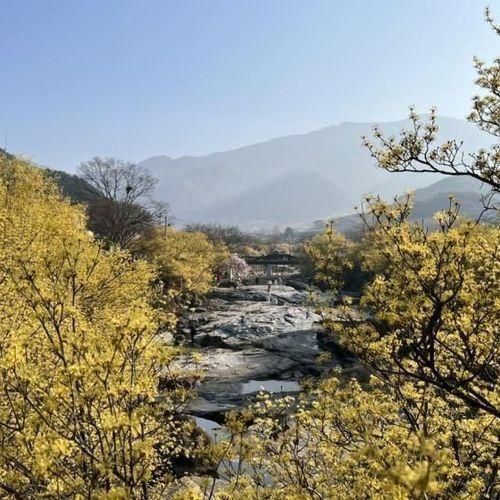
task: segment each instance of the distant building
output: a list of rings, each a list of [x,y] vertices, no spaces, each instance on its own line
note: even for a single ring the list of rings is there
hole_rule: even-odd
[[[267,279],[271,279],[274,275],[291,274],[295,271],[295,267],[300,263],[298,257],[289,254],[281,253],[270,253],[272,254],[261,256],[248,256],[243,258],[251,267],[259,269],[266,274]]]

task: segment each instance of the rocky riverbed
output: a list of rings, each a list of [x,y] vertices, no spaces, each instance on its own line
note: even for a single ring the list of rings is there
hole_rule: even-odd
[[[320,323],[320,318],[308,302],[308,293],[284,285],[273,285],[270,301],[268,301],[267,286],[250,286],[237,289],[216,288],[203,305],[183,318],[184,332],[175,339],[180,343],[194,346],[202,355],[200,366],[205,376],[197,391],[197,396],[188,409],[189,414],[221,422],[225,411],[242,405],[257,392],[263,389],[275,393],[294,393],[300,390],[299,381],[307,376],[318,376],[337,365],[351,370],[356,361],[346,353],[336,349],[334,343],[324,341],[325,333]],[[318,362],[318,355],[326,350],[330,351],[331,359],[327,364]]]

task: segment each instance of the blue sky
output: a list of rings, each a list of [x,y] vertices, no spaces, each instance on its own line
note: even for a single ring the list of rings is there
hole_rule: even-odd
[[[277,136],[303,132],[346,121],[386,121],[404,118],[411,103],[424,112],[433,104],[443,116],[465,117],[474,89],[473,54],[489,60],[498,54],[498,41],[483,22],[484,3],[479,0],[131,0],[0,0],[0,144],[7,133],[9,150],[25,154],[37,162],[70,171],[93,155],[112,156],[135,161],[159,154],[177,155],[206,153],[233,148]],[[500,18],[500,0],[488,2]]]

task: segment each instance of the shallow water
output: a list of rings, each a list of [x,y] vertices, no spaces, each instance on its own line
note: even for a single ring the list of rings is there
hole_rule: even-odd
[[[272,393],[300,392],[300,385],[296,381],[274,380],[250,380],[241,384],[240,394],[249,394],[261,391],[264,391]]]

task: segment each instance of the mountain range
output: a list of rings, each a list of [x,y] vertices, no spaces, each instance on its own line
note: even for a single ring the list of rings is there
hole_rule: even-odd
[[[219,152],[204,156],[186,156],[175,159],[167,156],[155,156],[141,162],[159,181],[156,196],[160,199],[169,202],[173,212],[180,222],[211,222],[238,224],[245,229],[269,228],[278,225],[299,225],[317,219],[337,217],[351,213],[364,194],[371,193],[391,197],[409,189],[424,188],[440,179],[432,174],[391,174],[376,167],[368,152],[362,145],[361,136],[371,136],[375,123],[349,123],[327,127],[310,133],[287,136],[224,152]],[[465,151],[473,151],[490,145],[491,139],[475,126],[463,120],[441,117],[438,121],[440,127],[439,140],[457,139],[463,141]],[[379,124],[386,135],[396,135],[411,124],[407,120]],[[478,197],[476,187],[459,183],[447,188],[445,184],[432,188],[472,193]],[[428,194],[423,193],[422,203],[428,203],[433,191],[430,187]]]

